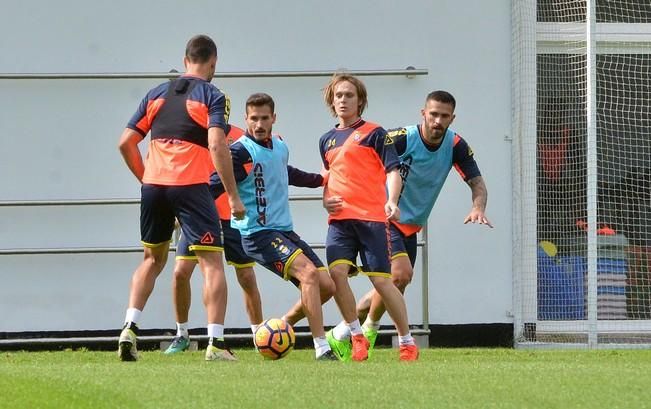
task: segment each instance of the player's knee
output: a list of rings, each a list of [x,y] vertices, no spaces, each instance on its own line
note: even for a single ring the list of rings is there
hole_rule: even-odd
[[[348,280],[348,277],[349,273],[347,268],[332,268],[330,271],[330,275],[335,285],[339,282],[344,280]]]
[[[189,281],[191,277],[192,271],[193,270],[191,270],[175,267],[173,274],[173,279],[176,281]]]
[[[306,266],[301,273],[301,277],[299,279],[302,285],[318,285],[319,283],[318,271],[315,266],[311,265],[312,266]]]
[[[145,253],[143,263],[147,264],[148,268],[156,272],[160,272],[164,268],[167,261],[167,253],[160,253],[160,254],[152,252]]]
[[[406,286],[410,284],[413,276],[413,270],[410,268],[393,268],[392,271],[392,281],[394,285],[402,291],[406,288]]]
[[[336,291],[336,287],[334,281],[328,276],[325,278],[321,277],[320,284],[320,289],[322,297],[322,299],[327,300],[334,296],[334,295]]]
[[[402,276],[396,277],[392,277],[393,284],[398,288],[403,291],[411,282],[412,276],[410,275],[404,275]]]

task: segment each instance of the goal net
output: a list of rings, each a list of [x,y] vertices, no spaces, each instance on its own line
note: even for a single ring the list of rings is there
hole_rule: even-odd
[[[643,0],[523,0],[513,2],[514,228],[514,333],[517,346],[566,345],[601,347],[651,346],[651,3]]]

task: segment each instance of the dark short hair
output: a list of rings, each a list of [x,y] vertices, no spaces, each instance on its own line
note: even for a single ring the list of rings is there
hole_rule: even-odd
[[[185,56],[187,57],[190,62],[199,64],[208,62],[213,57],[217,56],[217,47],[214,41],[208,35],[196,35],[189,40],[186,46]]]
[[[248,113],[248,107],[253,106],[257,107],[266,106],[270,107],[272,113],[274,113],[275,108],[275,104],[273,98],[269,95],[265,93],[254,93],[248,97],[246,102],[245,107]]]
[[[337,116],[335,110],[332,105],[334,101],[335,91],[335,87],[340,83],[346,81],[352,84],[356,88],[359,105],[357,114],[361,116],[368,104],[367,90],[363,82],[359,79],[352,75],[344,73],[336,73],[324,89],[324,100],[330,111],[333,116]]]
[[[452,105],[454,111],[456,107],[456,100],[449,92],[441,90],[430,92],[427,96],[426,101],[434,100],[443,103]]]

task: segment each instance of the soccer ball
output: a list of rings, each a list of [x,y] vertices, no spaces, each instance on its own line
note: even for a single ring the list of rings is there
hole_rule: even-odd
[[[283,358],[291,352],[295,344],[295,335],[292,326],[283,320],[275,318],[270,318],[259,325],[255,332],[255,344],[260,354],[265,358],[275,360]]]

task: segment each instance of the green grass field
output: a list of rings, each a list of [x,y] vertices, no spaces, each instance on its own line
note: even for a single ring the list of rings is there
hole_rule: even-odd
[[[2,352],[0,360],[0,407],[6,408],[359,408],[651,408],[651,350],[617,351],[537,351],[502,349],[431,349],[422,351],[420,361],[413,363],[399,363],[396,350],[378,349],[372,361],[362,363],[314,362],[312,349],[293,351],[285,360],[264,362],[254,350],[235,350],[240,362],[204,362],[201,350],[168,357],[157,351],[141,352],[141,361],[134,363],[119,362],[115,353],[85,351],[39,352]]]

